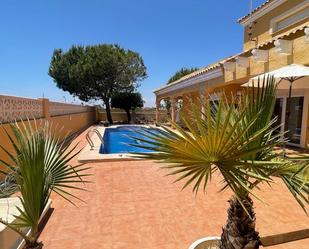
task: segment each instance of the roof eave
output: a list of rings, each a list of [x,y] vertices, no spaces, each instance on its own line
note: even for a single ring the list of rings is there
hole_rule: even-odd
[[[188,87],[193,85],[198,84],[204,81],[218,77],[223,75],[222,68],[221,70],[221,66],[207,71],[198,75],[188,78],[185,79],[180,82],[178,82],[174,84],[170,84],[163,87],[157,89],[153,91],[156,95],[160,95],[175,91],[175,90],[179,90],[179,89]]]
[[[190,77],[184,78],[186,79],[181,79],[172,83],[168,85],[164,85],[163,87],[158,88],[153,91],[155,94],[167,88],[174,87],[172,86],[178,85],[186,81],[191,80],[200,76],[203,75],[210,73],[215,70],[222,66],[225,62],[233,60],[239,56],[245,55],[246,54],[250,52],[253,48],[251,48],[247,50],[234,55],[226,58],[210,66],[205,68],[198,74],[196,74]],[[306,23],[302,25],[301,26],[289,31],[288,33],[280,34],[282,35],[278,36],[271,40],[259,45],[260,46],[254,47],[256,48],[260,48],[268,45],[278,39],[283,39],[283,38],[302,30],[304,30],[307,26],[308,28],[308,23]]]
[[[265,14],[266,13],[279,6],[283,3],[287,1],[288,0],[268,0],[265,2],[257,7],[248,14],[238,19],[237,22],[243,25],[246,25],[250,19],[251,22],[252,21],[254,21]]]

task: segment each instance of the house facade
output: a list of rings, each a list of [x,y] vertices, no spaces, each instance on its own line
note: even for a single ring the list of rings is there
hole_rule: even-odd
[[[249,81],[253,77],[277,69],[290,64],[298,64],[309,66],[309,0],[268,0],[245,16],[239,19],[238,23],[244,27],[244,38],[243,51],[206,67],[200,69],[170,84],[155,90],[157,111],[156,120],[160,122],[159,110],[161,101],[168,99],[171,103],[171,120],[176,121],[178,115],[177,112],[178,103],[181,102],[182,108],[188,107],[189,101],[194,101],[207,96],[213,96],[214,99],[222,94],[238,96],[242,89],[242,85]],[[309,117],[308,113],[309,99],[309,77],[302,79],[308,82],[308,89],[296,89],[292,91],[291,106],[291,113],[286,129],[290,130],[290,143],[295,146],[304,147],[309,143]],[[280,122],[285,123],[288,90],[278,90],[275,111],[279,118]]]

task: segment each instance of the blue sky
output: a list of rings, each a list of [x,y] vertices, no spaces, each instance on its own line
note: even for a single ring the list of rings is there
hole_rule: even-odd
[[[64,95],[67,102],[74,99],[68,94],[58,89],[53,81],[47,74],[51,56],[55,48],[67,49],[73,44],[85,45],[103,43],[117,43],[125,48],[129,48],[138,52],[142,55],[148,70],[149,77],[143,81],[139,90],[143,95],[147,106],[154,106],[155,97],[152,91],[165,83],[172,74],[181,67],[201,67],[238,52],[242,50],[243,34],[242,26],[236,23],[236,19],[248,13],[250,0],[223,0],[219,1],[205,0],[52,0],[38,1],[2,0],[0,4],[0,94],[5,94],[36,98],[44,96],[53,100],[64,101]],[[264,0],[253,0],[255,6],[261,4]]]

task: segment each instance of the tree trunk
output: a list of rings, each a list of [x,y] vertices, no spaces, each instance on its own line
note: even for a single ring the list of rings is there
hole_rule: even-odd
[[[127,115],[127,120],[129,124],[131,121],[131,117],[130,110],[125,110]]]
[[[36,242],[30,243],[26,241],[26,243],[23,248],[26,249],[42,249],[43,247],[43,243],[41,242]]]
[[[109,99],[104,99],[104,102],[106,111],[107,119],[110,124],[114,124],[113,123],[110,107],[110,104]]]
[[[220,245],[220,249],[258,249],[260,244],[258,232],[255,231],[255,214],[253,208],[253,204],[252,200],[248,197],[242,201],[243,204],[246,208],[250,216],[248,215],[240,204],[234,196],[229,202],[230,206],[228,210],[228,216],[227,223],[223,230],[221,237]]]

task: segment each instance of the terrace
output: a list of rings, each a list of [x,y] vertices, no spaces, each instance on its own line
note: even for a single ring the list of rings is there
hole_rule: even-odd
[[[116,162],[88,163],[93,174],[93,184],[88,185],[90,192],[79,193],[79,195],[86,203],[77,203],[77,208],[57,196],[52,196],[52,205],[53,211],[39,239],[44,241],[44,248],[51,249],[65,248],[69,249],[88,248],[101,248],[116,249],[133,248],[156,249],[187,249],[192,242],[207,235],[219,236],[226,219],[227,202],[231,193],[228,191],[218,194],[219,185],[219,178],[214,178],[205,195],[200,194],[195,198],[190,189],[181,191],[182,184],[172,184],[174,177],[164,177],[166,171],[159,169],[159,165],[151,161],[133,161],[129,162]],[[258,193],[267,204],[257,201],[255,203],[257,218],[257,227],[262,237],[266,236],[299,230],[308,228],[308,218],[292,196],[286,192],[285,187],[279,183],[270,187],[266,185]],[[309,239],[306,239],[267,248],[274,249],[308,249]],[[83,148],[86,143],[85,138],[86,131],[74,140],[72,146],[80,141],[79,148]]]

